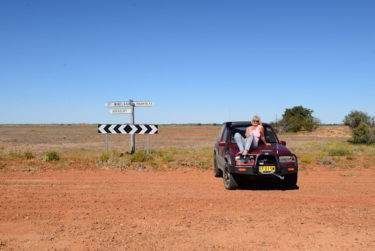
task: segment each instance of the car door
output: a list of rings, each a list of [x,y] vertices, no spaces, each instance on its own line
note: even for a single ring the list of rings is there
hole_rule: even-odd
[[[218,147],[218,164],[222,170],[225,164],[225,157],[227,149],[228,141],[228,131],[229,131],[227,126],[225,126],[222,132],[221,136],[219,140]]]

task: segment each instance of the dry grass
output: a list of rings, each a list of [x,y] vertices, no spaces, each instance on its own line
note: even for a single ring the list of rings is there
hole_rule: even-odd
[[[167,170],[185,168],[212,169],[212,156],[213,148],[220,126],[196,125],[163,125],[159,127],[159,135],[151,135],[151,153],[145,153],[146,135],[136,135],[136,153],[132,155],[127,154],[130,144],[128,135],[110,135],[109,142],[110,152],[105,152],[104,136],[97,133],[97,125],[0,125],[0,171],[20,170],[25,171],[37,171],[49,169],[66,169],[70,168],[97,169],[119,168],[122,170],[133,169],[145,171]],[[280,139],[287,141],[287,145],[299,158],[301,170],[307,170],[322,166],[328,166],[335,169],[359,168],[372,169],[375,165],[375,146],[355,145],[346,142],[351,137],[347,127],[341,126],[323,126],[311,133],[303,133],[279,135]],[[52,161],[45,161],[49,151],[60,157]]]

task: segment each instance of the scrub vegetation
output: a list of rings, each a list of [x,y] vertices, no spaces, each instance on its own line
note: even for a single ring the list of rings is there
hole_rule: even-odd
[[[129,145],[129,135],[110,135],[109,152],[104,151],[104,143],[102,135],[97,134],[95,125],[19,125],[12,127],[5,125],[0,125],[0,130],[6,130],[8,134],[0,140],[0,171],[4,172],[13,171],[40,171],[54,169],[111,169],[149,171],[184,170],[194,169],[201,170],[211,170],[213,163],[213,145],[220,129],[219,125],[160,125],[159,134],[151,138],[151,148],[149,154],[145,150],[145,137],[136,136],[136,152],[128,155]],[[375,145],[356,144],[350,143],[351,135],[351,129],[347,126],[319,126],[313,132],[279,133],[280,140],[285,140],[288,146],[298,157],[301,171],[317,168],[327,168],[336,170],[361,168],[370,170],[375,168]]]
[[[306,108],[302,106],[296,106],[289,109],[286,109],[283,115],[281,120],[271,123],[274,128],[279,132],[293,132],[306,131],[310,132],[316,129],[320,123],[319,119],[312,116],[313,110]]]
[[[349,141],[355,144],[369,144],[367,145],[375,144],[375,118],[368,115],[367,113],[359,111],[353,111],[346,115],[343,121],[345,125],[349,126],[352,130],[352,137]]]

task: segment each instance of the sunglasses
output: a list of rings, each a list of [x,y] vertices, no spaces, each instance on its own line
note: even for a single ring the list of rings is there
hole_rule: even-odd
[[[253,120],[253,122],[258,122],[259,124],[259,120]]]

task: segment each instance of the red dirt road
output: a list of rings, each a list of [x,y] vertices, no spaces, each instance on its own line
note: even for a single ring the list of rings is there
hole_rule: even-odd
[[[54,171],[35,173],[0,173],[0,250],[60,250],[64,249],[85,250],[89,249],[104,250],[248,250],[280,250],[375,250],[375,175],[373,169],[355,171],[355,175],[342,171],[323,171],[319,174],[300,172],[299,189],[283,191],[276,188],[251,188],[233,191],[228,191],[223,188],[222,179],[214,178],[211,171],[182,170],[161,172],[146,172],[109,170],[105,171]]]

